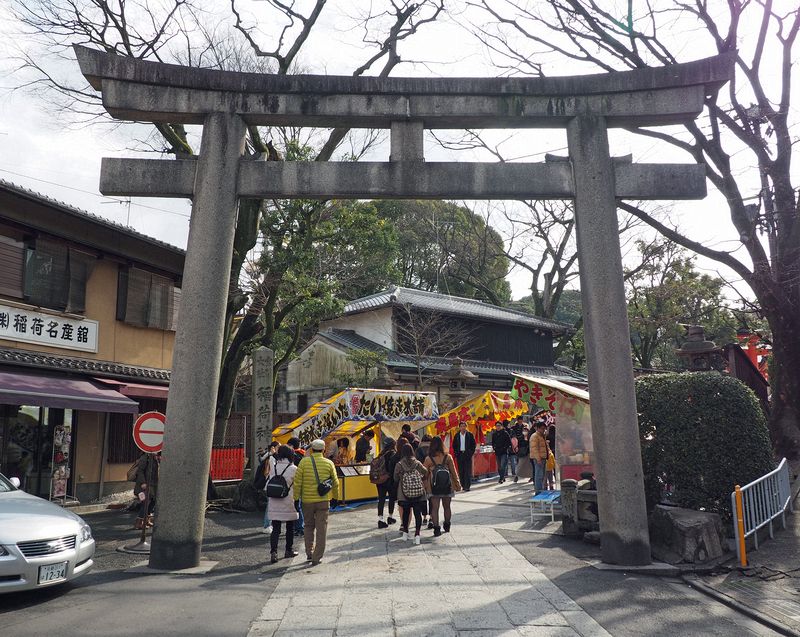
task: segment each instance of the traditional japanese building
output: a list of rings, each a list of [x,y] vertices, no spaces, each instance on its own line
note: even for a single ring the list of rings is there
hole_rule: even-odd
[[[385,360],[385,370],[373,370],[373,374],[383,375],[379,382],[389,381],[396,389],[417,389],[437,392],[440,409],[451,402],[452,385],[450,376],[454,366],[465,378],[459,391],[465,396],[476,395],[490,389],[509,389],[513,372],[555,379],[575,385],[586,385],[585,376],[554,363],[554,339],[572,329],[568,325],[520,311],[496,306],[476,300],[401,287],[393,287],[376,294],[354,300],[347,305],[340,317],[322,323],[318,332],[290,363],[280,372],[276,391],[277,411],[288,415],[302,413],[311,405],[326,398],[349,383],[344,378],[358,374],[346,357],[355,350],[367,350],[380,354]]]
[[[124,474],[139,453],[132,440],[131,426],[136,413],[165,409],[185,251],[114,223],[9,183],[0,180],[0,473],[20,478],[26,491],[45,497],[87,501],[112,491],[132,488]]]

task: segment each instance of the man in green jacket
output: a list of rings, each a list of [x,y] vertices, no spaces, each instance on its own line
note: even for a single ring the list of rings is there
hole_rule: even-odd
[[[294,480],[294,496],[301,501],[304,520],[304,536],[307,560],[314,565],[319,564],[325,550],[328,519],[331,502],[339,499],[339,482],[335,466],[332,462],[323,456],[325,445],[324,440],[316,439],[311,444],[311,453],[300,461]],[[318,487],[329,479],[333,488],[321,495]]]

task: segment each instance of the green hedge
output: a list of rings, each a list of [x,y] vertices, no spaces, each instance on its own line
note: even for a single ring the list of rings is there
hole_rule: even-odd
[[[636,391],[647,502],[649,510],[667,494],[670,502],[683,507],[720,513],[725,519],[730,517],[730,495],[736,484],[743,485],[772,470],[775,466],[766,421],[755,394],[735,378],[714,372],[674,373],[639,377],[636,382]]]

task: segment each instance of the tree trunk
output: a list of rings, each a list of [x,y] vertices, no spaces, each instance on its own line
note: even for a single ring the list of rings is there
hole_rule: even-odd
[[[770,432],[777,454],[794,462],[800,459],[800,307],[788,307],[776,312],[766,312],[773,336],[773,355],[769,370],[769,375],[771,394],[771,410],[769,422]]]

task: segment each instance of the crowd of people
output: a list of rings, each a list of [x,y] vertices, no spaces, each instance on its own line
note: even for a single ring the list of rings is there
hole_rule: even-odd
[[[329,510],[338,504],[340,488],[336,465],[370,462],[369,479],[377,488],[378,529],[385,529],[399,521],[399,531],[403,539],[420,545],[422,530],[432,530],[434,538],[449,532],[452,524],[452,499],[457,492],[470,490],[472,482],[472,459],[477,447],[475,438],[463,421],[452,439],[453,456],[446,450],[441,437],[425,435],[420,439],[407,423],[398,438],[383,437],[380,454],[374,455],[374,431],[364,431],[355,444],[355,454],[351,455],[349,438],[340,438],[327,458],[324,440],[313,440],[306,455],[297,438],[292,438],[284,445],[273,442],[263,456],[259,470],[267,497],[263,531],[270,534],[270,555],[272,564],[279,561],[278,546],[283,532],[286,558],[298,555],[294,547],[294,535],[303,535],[307,561],[314,565],[321,561],[325,550]],[[499,484],[505,482],[510,472],[514,482],[519,482],[518,463],[526,458],[530,463],[535,492],[554,488],[555,462],[555,428],[542,418],[528,424],[520,417],[513,424],[508,421],[497,422],[490,440],[497,460]]]
[[[364,431],[356,442],[354,456],[350,452],[350,439],[337,439],[334,452],[327,458],[324,440],[314,440],[306,453],[297,437],[290,438],[283,446],[274,440],[262,456],[255,483],[266,492],[267,497],[262,530],[269,535],[271,563],[279,562],[278,544],[284,534],[284,558],[295,558],[294,540],[297,535],[304,538],[306,558],[313,565],[320,563],[325,551],[329,510],[338,504],[340,488],[336,465],[370,462],[370,480],[377,488],[378,529],[385,529],[401,520],[399,528],[402,538],[420,544],[422,530],[432,530],[435,538],[449,532],[452,524],[452,499],[458,491],[470,492],[472,481],[472,461],[477,447],[475,438],[463,421],[451,440],[453,455],[447,452],[441,437],[425,435],[420,439],[406,423],[397,439],[387,437],[382,440],[380,454],[374,455],[374,431]],[[508,421],[497,422],[490,440],[497,460],[499,484],[505,482],[509,472],[514,482],[518,482],[518,461],[529,458],[535,492],[555,488],[555,428],[544,419],[538,419],[529,425],[520,417],[512,424]],[[135,527],[152,526],[157,490],[159,454],[144,454],[129,470],[140,505]]]
[[[555,427],[547,421],[546,417],[539,417],[528,425],[520,415],[512,425],[509,421],[498,421],[492,434],[491,444],[496,457],[498,469],[498,483],[504,483],[510,473],[515,483],[519,481],[518,462],[526,459],[530,462],[531,470],[530,482],[534,483],[535,493],[545,490],[555,489]]]

